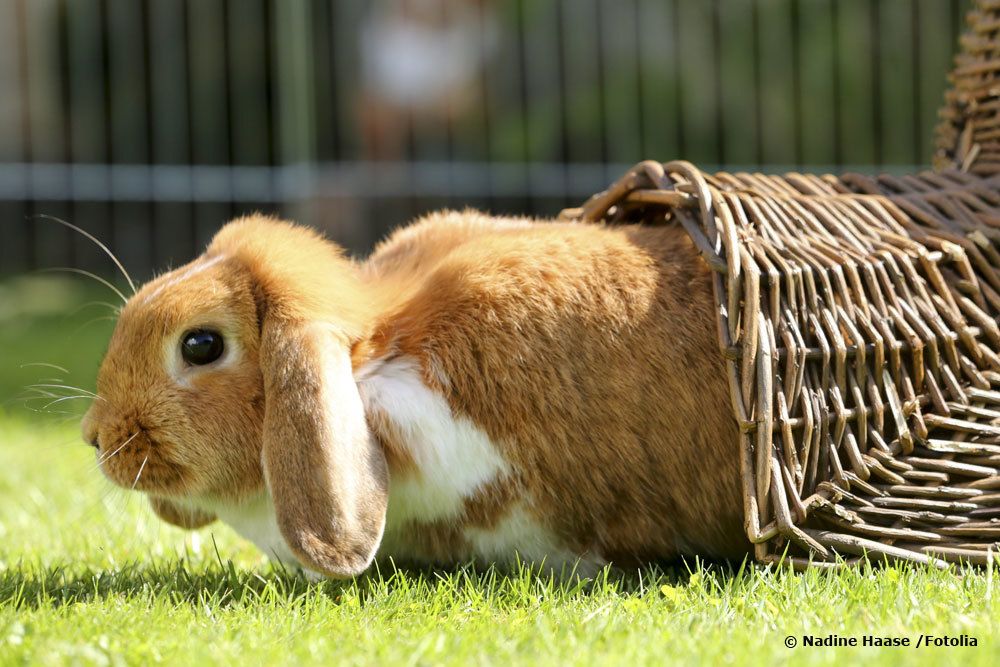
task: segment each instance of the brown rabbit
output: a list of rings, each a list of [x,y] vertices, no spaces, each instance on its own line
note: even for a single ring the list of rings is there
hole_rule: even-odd
[[[147,494],[156,513],[170,523],[194,529],[219,518],[272,556],[336,578],[365,571],[376,555],[417,562],[510,562],[514,557],[555,566],[577,563],[584,572],[607,563],[628,564],[686,554],[741,558],[750,548],[742,528],[736,428],[717,342],[708,269],[681,228],[544,223],[464,212],[433,214],[393,234],[362,264],[347,259],[338,247],[305,228],[259,216],[237,220],[220,230],[202,257],[145,285],[124,307],[98,376],[98,395],[83,423],[84,438],[98,449],[102,471],[114,482]]]

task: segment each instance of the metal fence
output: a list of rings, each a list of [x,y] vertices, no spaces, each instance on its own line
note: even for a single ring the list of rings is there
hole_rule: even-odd
[[[252,210],[276,211],[325,228],[329,235],[361,253],[390,228],[429,208],[470,205],[498,212],[548,215],[594,192],[640,158],[682,158],[729,169],[906,169],[929,162],[932,129],[966,5],[956,0],[271,0],[0,0],[0,274],[53,265],[103,266],[101,257],[80,239],[38,217],[42,214],[68,219],[107,241],[138,274],[190,258],[226,218]]]

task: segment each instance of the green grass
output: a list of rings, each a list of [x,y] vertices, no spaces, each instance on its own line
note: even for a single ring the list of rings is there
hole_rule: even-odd
[[[982,666],[997,663],[1000,614],[985,573],[884,567],[799,575],[780,568],[703,566],[697,563],[626,573],[605,572],[595,579],[554,581],[523,568],[512,573],[460,571],[394,571],[390,563],[356,582],[312,584],[271,566],[251,547],[221,525],[190,534],[158,523],[140,498],[111,488],[95,471],[93,452],[78,441],[74,416],[36,413],[6,399],[0,414],[0,665],[17,664],[441,664],[743,664],[803,662],[823,664],[957,663]],[[57,282],[0,283],[0,397],[16,394],[20,386],[48,374],[44,367],[20,367],[26,361],[54,362],[70,370],[69,383],[88,387],[108,331],[104,322],[78,329],[94,312],[65,316],[92,293]],[[979,639],[976,648],[785,648],[785,636],[819,635],[862,636],[869,633],[892,636],[965,634]],[[85,405],[59,407],[78,414]]]

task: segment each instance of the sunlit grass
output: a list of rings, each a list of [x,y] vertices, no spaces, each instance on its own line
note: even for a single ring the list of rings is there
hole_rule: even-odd
[[[873,568],[803,574],[752,565],[708,566],[695,562],[633,572],[604,571],[593,580],[555,579],[523,567],[514,571],[396,571],[389,562],[355,582],[314,584],[270,564],[253,548],[220,525],[189,534],[158,522],[140,497],[114,489],[95,471],[93,450],[80,442],[75,421],[86,401],[56,406],[69,415],[32,412],[9,400],[0,411],[0,664],[416,664],[746,664],[802,662],[809,664],[991,664],[997,662],[1000,614],[985,573],[907,568]],[[13,395],[48,371],[20,365],[31,360],[55,363],[67,369],[68,384],[88,388],[108,331],[99,322],[75,332],[87,319],[86,313],[67,317],[64,311],[91,293],[62,291],[48,284],[62,304],[46,308],[41,292],[12,319],[0,313],[0,396]],[[919,633],[976,637],[975,648],[802,648],[801,635],[916,637]],[[0,295],[25,294],[0,283]],[[801,644],[792,650],[784,645],[789,634]]]

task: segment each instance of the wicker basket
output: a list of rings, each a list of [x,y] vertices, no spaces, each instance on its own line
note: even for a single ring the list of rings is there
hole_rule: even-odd
[[[705,174],[686,162],[641,162],[611,187],[561,217],[588,222],[682,224],[713,270],[720,347],[727,364],[733,411],[741,429],[740,459],[746,530],[760,561],[831,567],[868,555],[946,566],[947,562],[987,563],[1000,530],[1000,175],[1000,0],[979,0],[960,54],[938,132],[937,170],[906,176]]]

